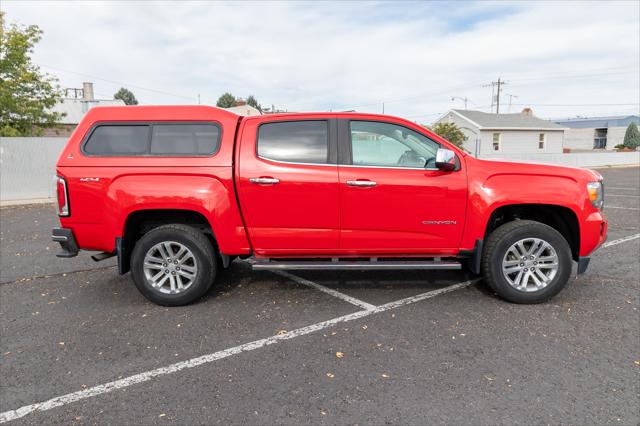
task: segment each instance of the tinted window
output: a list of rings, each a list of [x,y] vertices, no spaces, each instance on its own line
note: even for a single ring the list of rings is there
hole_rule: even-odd
[[[361,121],[351,121],[350,125],[352,152],[352,165],[418,168],[428,167],[435,168],[435,158],[439,144],[423,135],[404,127],[389,123]]]
[[[328,123],[324,121],[292,121],[290,122],[269,123],[259,126],[257,149],[259,157],[288,162],[311,163],[328,163]]]
[[[154,124],[150,151],[150,155],[208,155],[212,154],[218,150],[220,143],[220,134],[219,127],[213,124]]]
[[[147,152],[149,125],[122,125],[112,126],[97,126],[84,146],[84,151],[89,154],[98,155],[141,155]]]

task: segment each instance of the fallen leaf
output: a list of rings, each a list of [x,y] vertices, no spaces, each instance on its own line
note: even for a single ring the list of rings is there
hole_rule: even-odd
[[[326,416],[327,413],[326,412],[321,410],[321,412],[320,410],[321,415]]]
[[[11,352],[9,351],[6,352],[2,355],[7,356],[11,354]],[[636,363],[638,363],[637,361]]]
[[[334,378],[336,376],[332,373],[326,373],[326,376],[330,378]]]
[[[281,336],[286,334],[288,332],[285,330],[280,330],[278,331],[277,331],[276,335]]]
[[[367,330],[368,326],[367,325],[363,325],[362,328],[363,330]]]
[[[158,417],[162,417],[161,418],[166,416],[166,414],[165,413],[161,413]]]
[[[330,333],[332,336],[336,335],[337,333],[338,332],[334,331]]]
[[[485,375],[484,377],[489,381],[494,381],[494,378],[492,378],[488,376]]]
[[[66,343],[62,341],[60,342],[59,343],[60,346],[64,346],[65,344]]]
[[[380,375],[384,378],[390,378],[388,377],[390,376],[385,373],[384,373]]]
[[[635,366],[636,365],[639,365],[640,367],[640,360],[638,360],[634,361]]]
[[[338,351],[337,353],[336,351],[336,357],[339,358],[343,358],[344,356],[343,352]]]

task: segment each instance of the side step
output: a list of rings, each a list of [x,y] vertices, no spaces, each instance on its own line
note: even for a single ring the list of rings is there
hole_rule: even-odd
[[[294,261],[262,259],[252,259],[248,260],[254,270],[458,270],[463,267],[459,262],[455,261],[427,260],[429,261],[420,260],[412,261],[413,260],[401,261],[388,260],[354,261],[344,260],[322,261],[312,260],[302,261],[298,260]]]

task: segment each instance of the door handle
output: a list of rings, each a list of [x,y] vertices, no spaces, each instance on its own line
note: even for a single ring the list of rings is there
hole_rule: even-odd
[[[377,185],[378,184],[374,181],[366,180],[349,180],[345,183],[349,186],[362,187],[373,187]]]
[[[280,182],[279,179],[270,177],[261,177],[257,178],[250,178],[249,181],[254,184],[261,184],[266,185],[264,184],[271,185],[276,184]]]

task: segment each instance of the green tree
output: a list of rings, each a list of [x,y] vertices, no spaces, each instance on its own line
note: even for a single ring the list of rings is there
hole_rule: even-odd
[[[249,95],[246,101],[246,103],[249,105],[255,108],[261,112],[262,112],[262,108],[261,106],[253,95]]]
[[[52,112],[51,108],[61,100],[62,93],[55,77],[40,72],[39,67],[32,63],[31,57],[35,45],[41,40],[42,32],[37,25],[21,26],[16,24],[6,25],[4,12],[0,12],[0,136],[25,136],[35,134],[41,134],[43,128],[52,127],[59,121],[63,114]]]
[[[436,125],[430,128],[430,130],[450,142],[454,145],[462,149],[464,148],[463,146],[464,142],[468,139],[460,129],[453,123],[437,123]]]
[[[216,106],[222,108],[228,108],[232,107],[236,105],[236,99],[231,93],[227,92],[225,92],[225,93],[221,95],[217,101]]]
[[[635,122],[631,122],[628,126],[625,133],[623,145],[628,148],[637,149],[640,144],[640,132]]]
[[[138,101],[133,93],[129,90],[123,87],[122,86],[114,95],[114,99],[119,99],[123,101],[127,105],[138,105]]]

